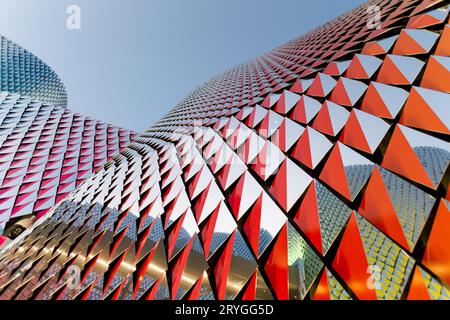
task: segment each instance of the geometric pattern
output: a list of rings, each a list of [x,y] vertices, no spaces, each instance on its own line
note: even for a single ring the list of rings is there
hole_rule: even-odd
[[[65,88],[57,74],[39,58],[10,40],[0,35],[0,245],[10,238],[14,238],[29,225],[44,214],[102,166],[128,144],[134,136],[134,132],[122,129],[73,112],[67,109],[67,96]]]
[[[319,299],[333,300],[362,299],[450,299],[450,251],[449,172],[450,152],[447,105],[449,100],[449,8],[444,0],[376,0],[359,7],[312,31],[248,62],[222,73],[195,90],[171,111],[72,192],[11,244],[0,258],[0,299],[181,299],[190,300],[203,299]],[[370,29],[366,26],[368,5],[378,5],[382,11],[380,29]],[[74,285],[70,273],[74,266],[80,270],[80,278]]]
[[[72,191],[83,181],[101,168],[105,162],[130,143],[130,139],[134,138],[134,133],[73,112],[63,107],[43,103],[21,95],[2,92],[0,96],[0,168],[0,230],[2,234],[8,221],[12,222],[29,215],[40,217]]]
[[[0,34],[0,91],[10,92],[31,97],[44,103],[67,106],[67,94],[64,85],[56,73],[40,59],[25,49]]]

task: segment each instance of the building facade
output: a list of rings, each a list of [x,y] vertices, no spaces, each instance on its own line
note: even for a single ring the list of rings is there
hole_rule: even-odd
[[[450,230],[448,165],[450,158],[448,105],[450,101],[450,47],[449,6],[442,0],[373,0],[288,43],[219,75],[194,91],[165,116],[92,175],[11,244],[0,259],[0,299],[312,299],[337,300],[360,299],[450,299],[450,250],[448,244]]]
[[[0,91],[5,92],[11,92],[30,97],[45,103],[67,106],[68,97],[64,85],[58,76],[47,64],[37,57],[11,40],[1,35],[0,36]]]
[[[129,144],[135,133],[91,118],[67,109],[67,96],[64,86],[55,72],[42,61],[26,50],[1,35],[0,60],[0,218],[0,245],[8,238],[12,240],[55,205],[120,151]]]

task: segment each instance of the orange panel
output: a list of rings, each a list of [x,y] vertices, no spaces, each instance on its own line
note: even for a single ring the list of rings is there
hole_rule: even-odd
[[[309,136],[309,132],[308,128],[307,128],[302,135],[294,148],[292,152],[292,156],[296,159],[310,168],[313,168],[310,146]]]
[[[322,107],[313,122],[312,127],[317,130],[321,132],[329,135],[334,136],[335,134],[333,130],[332,124],[329,112],[327,103],[324,103]]]
[[[430,179],[423,166],[406,139],[398,126],[395,129],[382,162],[382,166],[399,174],[408,178],[431,188],[434,188],[433,182]]]
[[[255,271],[255,272],[251,277],[249,282],[242,297],[242,300],[246,301],[247,300],[255,300],[256,293],[257,277],[257,271]]]
[[[375,289],[369,289],[367,285],[367,281],[370,275],[367,272],[368,268],[368,264],[357,224],[356,218],[354,213],[352,213],[346,229],[333,262],[333,267],[339,274],[359,298],[365,300],[377,300]]]
[[[344,127],[339,140],[345,144],[368,153],[372,153],[369,145],[368,144],[360,124],[358,120],[354,111],[352,110],[345,126]]]
[[[389,57],[390,56],[386,56],[383,64],[382,65],[377,78],[377,81],[388,84],[401,85],[405,85],[410,84],[409,80],[406,78]]]
[[[288,268],[287,235],[287,226],[286,223],[280,232],[273,248],[264,267],[264,269],[271,284],[274,289],[277,299],[281,300],[285,300],[289,299],[288,285],[288,281],[289,275]]]
[[[320,179],[337,191],[342,195],[348,199],[352,201],[352,196],[349,188],[345,171],[340,152],[338,145],[337,143],[333,148],[327,161],[320,175]]]
[[[314,293],[313,300],[330,300],[330,296],[328,284],[327,273],[327,271],[328,270],[324,269],[319,283]]]
[[[393,119],[393,115],[390,112],[382,98],[380,96],[377,90],[371,82],[367,90],[361,105],[361,110],[371,114],[377,116],[384,118]]]
[[[446,134],[450,134],[450,132],[447,127],[438,116],[437,116],[420,95],[414,87],[413,87],[407,100],[404,107],[403,112],[400,119],[400,123],[412,127]]]
[[[369,42],[365,44],[362,51],[362,54],[369,55],[379,55],[384,54],[386,53],[384,49],[376,42]],[[348,75],[347,75],[347,76],[351,77]]]
[[[403,230],[383,181],[382,177],[377,167],[376,166],[368,183],[360,205],[359,212],[376,227],[388,235],[395,240],[405,248],[410,249],[406,239]]]
[[[422,79],[421,86],[424,87],[448,93],[450,93],[450,71],[448,70],[432,56],[431,56],[429,60]]]
[[[263,196],[261,195],[253,206],[251,211],[243,227],[243,230],[249,241],[253,252],[257,257],[259,254],[259,248],[260,228],[261,214],[262,206],[262,202]]]
[[[340,105],[347,106],[353,106],[352,102],[348,96],[346,89],[342,80],[343,79],[339,79],[336,85],[331,94],[330,100]]]
[[[225,297],[229,273],[231,264],[233,248],[234,244],[236,230],[228,240],[224,249],[214,269],[214,277],[216,284],[218,299],[223,300]]]
[[[199,295],[202,285],[203,275],[201,275],[197,281],[194,286],[191,290],[187,297],[188,300],[198,300]]]
[[[419,269],[416,265],[413,277],[411,282],[410,287],[407,298],[409,300],[430,300],[430,297],[427,290],[426,285]]]
[[[294,222],[299,226],[306,236],[323,255],[323,250],[321,232],[318,212],[317,197],[315,186],[316,182],[314,181],[308,188],[303,199],[299,208],[294,217]]]
[[[440,200],[438,209],[428,241],[422,262],[426,266],[450,286],[450,244],[449,246],[450,238],[450,213],[443,200]]]
[[[448,25],[447,24],[444,28],[437,47],[435,53],[435,55],[442,56],[450,56],[450,26]]]
[[[426,53],[426,50],[418,43],[407,33],[404,31],[402,31],[399,36],[397,40],[393,50],[393,54],[400,55],[413,55]]]

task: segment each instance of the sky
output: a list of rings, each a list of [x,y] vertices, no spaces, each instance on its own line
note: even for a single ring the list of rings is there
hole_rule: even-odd
[[[142,131],[148,128],[197,87],[209,79],[229,68],[253,58],[317,27],[365,2],[358,0],[157,0],[0,0],[0,33],[32,52],[48,64],[61,77],[68,93],[70,109],[125,128]],[[81,30],[68,30],[66,22],[70,15],[66,11],[70,5],[77,5],[81,11]]]

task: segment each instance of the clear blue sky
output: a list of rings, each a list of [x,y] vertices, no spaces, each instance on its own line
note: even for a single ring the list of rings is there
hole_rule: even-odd
[[[40,57],[58,73],[66,86],[69,97],[69,107],[74,110],[120,126],[141,131],[149,127],[199,85],[226,69],[243,62],[290,40],[365,2],[360,0],[157,0],[0,0],[0,32]],[[81,31],[71,31],[66,28],[66,9],[71,3],[81,7]]]

